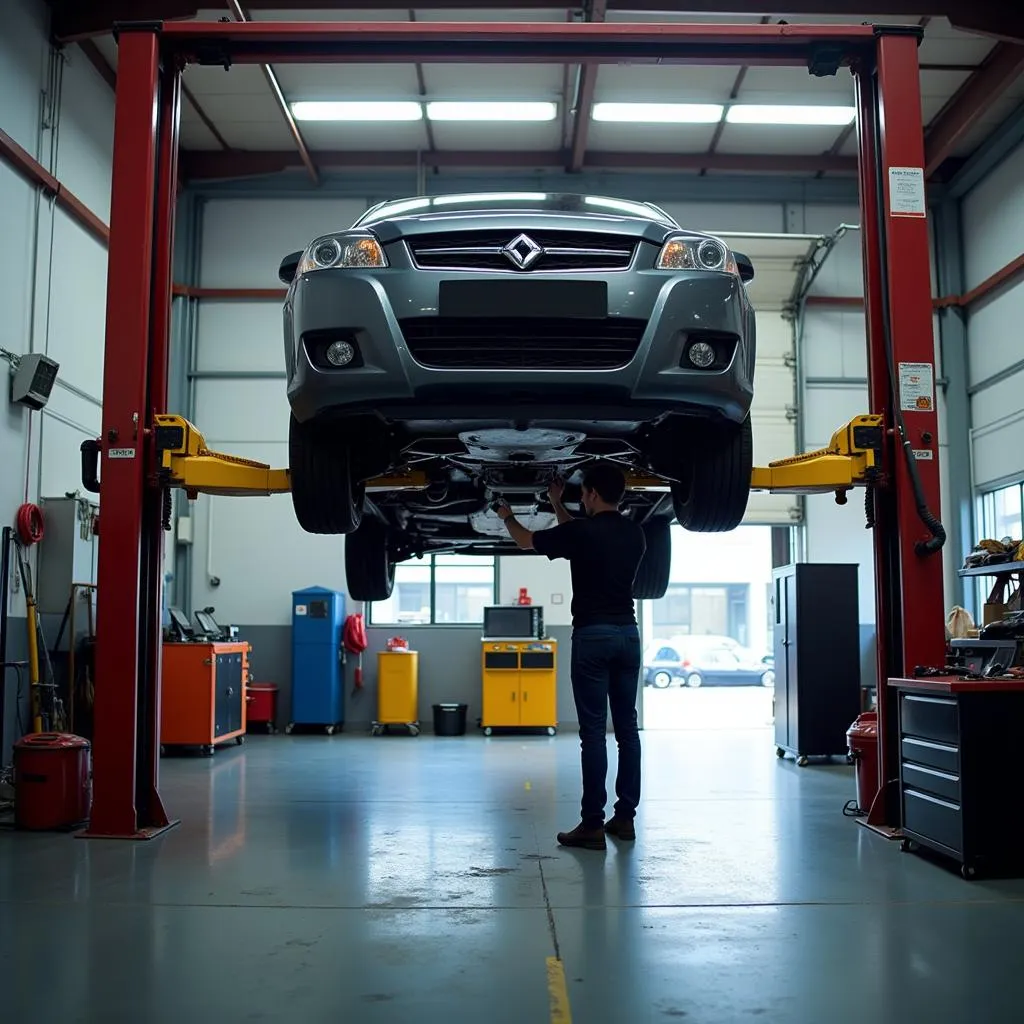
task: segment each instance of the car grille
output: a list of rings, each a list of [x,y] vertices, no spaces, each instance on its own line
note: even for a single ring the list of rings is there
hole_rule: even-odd
[[[415,360],[426,367],[453,369],[510,369],[577,370],[612,369],[626,366],[635,354],[646,326],[643,320],[612,318],[596,320],[527,318],[453,318],[431,317],[402,320],[401,325],[407,346]]]
[[[415,264],[422,269],[460,269],[476,271],[529,272],[555,272],[625,270],[630,266],[638,243],[637,239],[613,234],[548,230],[523,232],[544,251],[525,267],[520,266],[503,251],[521,234],[514,230],[474,231],[416,236],[406,240]],[[520,251],[529,252],[529,246]]]

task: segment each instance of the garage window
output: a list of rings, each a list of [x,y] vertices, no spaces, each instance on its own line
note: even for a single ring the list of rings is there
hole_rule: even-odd
[[[1024,539],[1024,481],[982,494],[978,498],[978,520],[982,538],[1000,540],[1007,538],[1018,540]],[[982,607],[995,581],[988,577],[978,577],[975,582],[978,607]]]
[[[483,622],[483,608],[497,602],[495,561],[494,557],[450,555],[435,555],[397,565],[393,596],[387,601],[375,602],[369,606],[369,622],[373,625],[475,624]]]

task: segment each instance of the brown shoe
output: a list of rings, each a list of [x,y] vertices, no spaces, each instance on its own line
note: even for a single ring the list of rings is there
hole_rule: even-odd
[[[557,841],[561,846],[602,851],[607,849],[604,830],[600,828],[592,829],[585,828],[582,823],[570,832],[560,832],[557,836]]]
[[[607,834],[624,841],[635,841],[636,837],[635,826],[632,820],[621,819],[617,817],[614,817],[604,825],[604,830]]]

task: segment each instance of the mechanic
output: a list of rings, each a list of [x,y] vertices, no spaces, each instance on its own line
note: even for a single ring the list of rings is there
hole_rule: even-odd
[[[581,823],[570,832],[557,834],[560,845],[599,850],[606,849],[605,833],[623,840],[635,840],[635,817],[641,790],[641,751],[636,712],[638,683],[641,666],[641,647],[634,607],[633,584],[647,545],[641,528],[618,511],[627,486],[622,470],[610,463],[598,463],[584,473],[581,502],[587,518],[576,518],[561,504],[565,484],[557,479],[547,491],[560,525],[533,533],[517,521],[507,502],[499,501],[495,507],[513,540],[522,549],[569,560],[572,580],[572,637],[571,680],[580,726],[583,790]],[[607,757],[606,732],[609,703],[618,750],[615,815],[605,824]]]

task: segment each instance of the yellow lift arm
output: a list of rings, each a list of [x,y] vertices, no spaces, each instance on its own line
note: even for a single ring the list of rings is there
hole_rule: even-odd
[[[155,419],[156,445],[160,463],[159,476],[162,486],[184,489],[191,498],[201,493],[220,495],[267,495],[290,491],[288,470],[271,468],[268,464],[210,450],[201,432],[182,416],[158,415]],[[854,487],[871,485],[879,474],[883,427],[881,415],[857,416],[834,434],[829,447],[775,462],[752,470],[751,489],[776,493],[809,494],[835,492],[838,498]],[[426,474],[412,470],[368,481],[367,493],[426,488]],[[636,490],[667,489],[667,482],[658,478],[630,476],[629,487]]]

